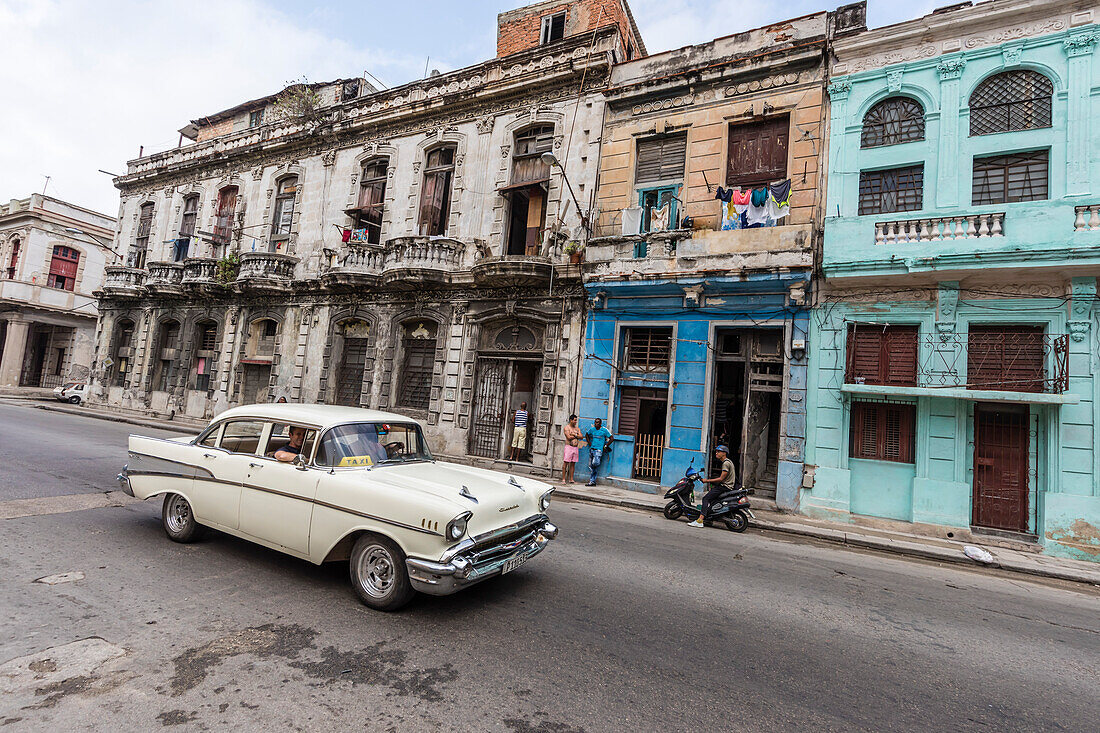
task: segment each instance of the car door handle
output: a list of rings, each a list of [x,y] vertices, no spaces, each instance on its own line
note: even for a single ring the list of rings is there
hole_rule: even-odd
[[[216,454],[205,453],[204,452],[203,457],[208,459],[215,458]]]
[[[261,464],[250,462],[249,465],[250,468],[259,468],[263,467],[262,464]]]

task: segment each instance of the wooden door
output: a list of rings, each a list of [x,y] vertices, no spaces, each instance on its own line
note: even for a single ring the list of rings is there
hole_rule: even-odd
[[[975,411],[975,435],[973,505],[972,523],[976,526],[1018,532],[1027,532],[1029,513],[1028,501],[1029,435],[1027,410],[996,406],[978,405]]]
[[[763,186],[773,181],[785,179],[787,175],[788,136],[789,119],[786,115],[755,122],[733,125],[729,127],[726,181],[727,185],[746,187]]]
[[[356,407],[360,407],[368,342],[368,338],[356,337],[345,337],[343,341],[343,354],[338,372],[337,381],[335,404]]]

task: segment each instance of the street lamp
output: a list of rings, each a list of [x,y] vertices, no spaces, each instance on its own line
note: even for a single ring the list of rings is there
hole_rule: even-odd
[[[587,235],[590,231],[590,228],[588,220],[572,188],[563,166],[552,152],[546,151],[540,157],[541,161],[548,166],[557,166],[561,172],[563,178],[578,212],[583,227],[584,227]]]

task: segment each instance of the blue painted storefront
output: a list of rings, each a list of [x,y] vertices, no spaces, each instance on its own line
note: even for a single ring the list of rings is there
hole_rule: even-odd
[[[806,360],[801,350],[791,359],[791,339],[803,340],[809,326],[808,308],[791,304],[790,289],[809,289],[810,272],[799,271],[749,274],[740,278],[730,276],[598,281],[585,284],[589,300],[579,413],[581,429],[586,430],[600,417],[616,439],[599,472],[600,480],[635,490],[655,492],[678,481],[693,458],[696,465],[707,465],[704,457],[711,428],[715,334],[718,329],[782,328],[786,358],[777,477],[777,501],[794,507],[801,482],[804,456]],[[620,397],[623,387],[668,389],[667,420],[660,483],[633,480],[634,437],[618,432]],[[624,328],[647,326],[672,327],[672,345],[668,372],[635,374],[622,369]],[[578,480],[589,478],[588,451],[583,447],[576,473]],[[684,296],[702,289],[697,304]]]

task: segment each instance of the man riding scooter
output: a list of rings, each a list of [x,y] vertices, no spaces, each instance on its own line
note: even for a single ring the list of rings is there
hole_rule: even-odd
[[[724,445],[718,445],[715,449],[715,456],[721,464],[721,469],[717,477],[706,479],[700,479],[701,483],[717,484],[708,491],[702,499],[702,514],[686,526],[704,528],[703,518],[708,516],[712,503],[725,492],[737,490],[736,472],[733,462],[728,456],[728,448]]]

